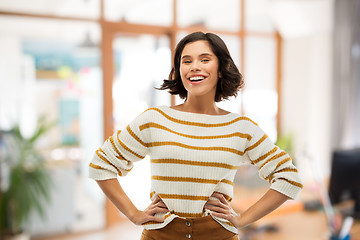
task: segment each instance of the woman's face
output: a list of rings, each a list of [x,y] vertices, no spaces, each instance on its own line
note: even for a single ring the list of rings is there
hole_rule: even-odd
[[[196,97],[203,97],[205,96],[215,100],[215,96],[219,73],[218,72],[219,62],[217,56],[213,52],[208,42],[204,40],[188,43],[184,48],[181,55],[180,66],[180,73],[183,85],[187,91],[187,98]]]

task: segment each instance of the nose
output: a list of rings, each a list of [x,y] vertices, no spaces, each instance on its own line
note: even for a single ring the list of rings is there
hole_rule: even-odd
[[[191,66],[191,71],[199,71],[200,69],[200,67],[198,61],[194,61]]]

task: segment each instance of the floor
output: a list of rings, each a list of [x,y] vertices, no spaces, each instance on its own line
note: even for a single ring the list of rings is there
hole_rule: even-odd
[[[247,228],[244,235],[239,238],[242,240],[324,240],[329,240],[329,232],[325,215],[323,211],[304,211],[300,206],[304,206],[300,202],[294,201],[288,201],[273,213],[259,221],[251,228]],[[132,224],[129,220],[124,220],[105,230],[75,231],[78,233],[65,234],[53,236],[31,238],[33,240],[137,240],[141,237],[142,227]],[[245,199],[240,200],[238,203],[235,203],[236,206],[242,206],[236,211],[240,212],[243,211],[242,207],[250,206],[259,197],[254,193],[248,192]],[[360,240],[360,220],[356,222],[356,227],[352,229],[352,240]],[[100,214],[93,214],[97,211],[91,211],[93,215],[99,218]],[[92,217],[92,221],[99,220]],[[81,229],[80,226],[77,230]]]
[[[32,239],[35,240],[113,240],[117,239],[122,240],[133,240],[140,239],[142,228],[131,223],[126,221],[115,225],[105,230],[92,231],[85,233],[78,233],[67,235],[63,235],[48,237],[43,237]]]
[[[328,233],[325,221],[319,221],[323,216],[309,214],[306,216],[299,215],[299,212],[285,217],[275,217],[270,220],[261,222],[257,228],[250,228],[246,230],[247,235],[242,236],[240,240],[291,240],[328,240]],[[136,226],[129,222],[122,222],[124,223],[117,224],[106,230],[89,232],[87,233],[80,233],[68,235],[38,238],[32,240],[118,240],[136,240],[140,239],[142,228],[138,226]],[[300,225],[298,221],[302,221]]]
[[[329,240],[329,231],[327,225],[326,219],[322,211],[309,212],[303,211],[299,211],[293,213],[283,214],[265,219],[258,224],[256,229],[250,228],[246,230],[247,235],[239,238],[242,240],[323,240]],[[126,221],[119,224],[114,225],[110,228],[105,230],[67,235],[39,238],[33,238],[33,240],[136,240],[140,239],[142,228]],[[360,240],[360,219],[354,225],[351,232],[352,233],[351,240]]]

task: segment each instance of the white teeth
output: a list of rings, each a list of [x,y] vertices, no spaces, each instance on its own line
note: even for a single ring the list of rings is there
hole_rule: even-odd
[[[190,81],[202,80],[205,78],[202,76],[194,76],[196,77],[192,77],[191,76]]]

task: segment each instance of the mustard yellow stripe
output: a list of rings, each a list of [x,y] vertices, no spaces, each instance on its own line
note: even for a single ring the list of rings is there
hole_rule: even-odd
[[[252,160],[252,164],[255,164],[263,160],[269,156],[270,155],[274,153],[278,148],[276,145],[274,148],[267,153],[257,159],[253,161]]]
[[[220,182],[231,185],[233,185],[233,182],[229,180],[225,179],[222,179]]]
[[[153,221],[150,221],[145,223],[141,224],[143,225],[148,225],[155,224],[159,224],[160,222]],[[165,214],[167,215],[164,216],[164,220],[168,218],[168,217],[172,215],[172,214],[173,213],[169,212]]]
[[[108,138],[110,139],[109,140],[115,150],[119,157],[121,154],[118,150],[115,144],[112,136]]]
[[[106,155],[104,151],[100,148],[97,150],[99,151],[103,154]]]
[[[179,199],[184,200],[201,201],[206,201],[210,198],[207,196],[199,196],[189,195],[171,194],[157,194],[163,199]]]
[[[120,130],[119,132],[118,130],[117,139],[119,143],[123,148],[137,157],[142,159],[146,157],[144,156],[142,156],[136,153],[127,147],[119,138],[119,134]]]
[[[228,221],[224,223],[226,223],[226,224],[231,226],[234,227],[236,227],[230,222]]]
[[[275,169],[279,168],[281,165],[287,162],[293,160],[289,157],[284,159],[278,163]]]
[[[119,169],[114,165],[110,162],[103,156],[98,152],[100,152],[104,154],[105,154],[101,148],[98,149],[100,150],[96,150],[96,152],[97,156],[107,163],[113,167],[117,170],[119,176],[122,176],[121,170],[120,172]]]
[[[155,175],[150,178],[153,180],[166,181],[183,182],[203,183],[210,184],[216,184],[220,182],[219,180],[211,179],[192,178],[186,177],[175,177],[157,176]]]
[[[129,125],[126,127],[126,128],[130,135],[142,145],[145,147],[147,147],[145,143],[133,132]]]
[[[125,159],[117,148],[115,144],[112,135],[109,139],[111,143],[117,154],[117,155],[116,157],[121,160],[126,160],[124,161],[130,162],[129,160]]]
[[[173,211],[172,213],[180,217],[189,218],[198,218],[203,216],[203,213],[191,213],[177,212]]]
[[[106,155],[102,149],[100,148],[97,150],[96,151],[97,156],[103,160],[105,162],[114,167],[115,167],[112,163],[105,158],[102,154]]]
[[[223,193],[219,193],[222,194],[227,201],[230,202],[232,201],[232,198],[229,196]]]
[[[271,161],[275,160],[276,159],[285,155],[286,155],[286,152],[282,151],[282,152],[276,155],[275,155],[269,159],[260,166],[258,170],[259,170],[263,167],[268,163]]]
[[[177,142],[165,141],[163,142],[156,142],[148,143],[149,148],[150,147],[163,146],[170,145],[177,146],[189,149],[196,150],[201,150],[218,151],[222,151],[231,152],[241,156],[245,153],[232,148],[220,147],[200,147],[192,146],[184,144]]]
[[[92,163],[90,163],[89,166],[95,169],[104,169],[100,166],[96,165]]]
[[[245,152],[248,151],[249,151],[255,148],[261,144],[268,136],[265,134],[263,137],[254,144],[246,149]]]
[[[102,156],[98,154],[96,154],[106,162],[111,165],[119,171],[117,167],[111,163],[105,158],[102,157],[104,156]],[[117,156],[119,159],[124,160],[128,162],[131,162],[127,160],[120,154],[120,157]],[[133,169],[133,167],[129,169],[127,169],[121,168],[121,170],[129,172]],[[99,147],[99,151],[103,154],[106,155],[104,151],[100,148]],[[121,176],[120,173],[119,175]],[[123,158],[120,158],[121,157]]]
[[[278,178],[273,181],[275,182],[277,180],[283,180],[297,187],[302,188],[303,188],[303,185],[302,184],[288,179],[281,177],[282,178]]]
[[[205,162],[195,161],[176,159],[151,159],[151,163],[155,163],[174,164],[180,164],[196,166],[215,167],[229,169],[234,170],[238,168],[238,166],[235,166],[227,164],[222,163],[210,162]]]
[[[233,199],[229,196],[223,193],[219,193],[222,194],[224,196],[227,201],[231,202],[232,200]],[[153,197],[156,192],[154,191],[150,193],[150,199]]]
[[[272,173],[268,175],[265,179],[266,180],[270,179],[269,180],[270,183],[271,181],[272,180],[274,175],[278,173],[287,172],[297,172],[299,171],[295,168],[286,168],[279,170]]]
[[[196,139],[212,139],[227,138],[236,137],[245,138],[250,141],[252,137],[251,136],[251,135],[238,132],[237,132],[230,134],[221,135],[209,136],[198,136],[180,133],[172,130],[164,126],[153,122],[149,122],[149,123],[144,124],[139,127],[140,131],[141,131],[148,128],[156,128],[170,132],[177,135],[189,138]]]
[[[156,111],[163,115],[163,116],[169,120],[180,124],[187,125],[203,127],[221,127],[229,125],[241,120],[244,120],[249,121],[256,125],[257,125],[255,122],[250,119],[246,117],[239,117],[231,121],[223,123],[215,124],[210,124],[195,122],[193,122],[181,120],[171,117],[165,113],[161,110],[157,108],[149,108],[149,109],[145,111],[153,110]]]
[[[176,177],[158,176],[155,175],[150,178],[153,180],[165,181],[182,182],[189,182],[198,183],[213,184],[217,184],[220,182],[228,184],[233,185],[233,182],[226,179],[221,180],[211,179],[196,178],[184,177]]]

